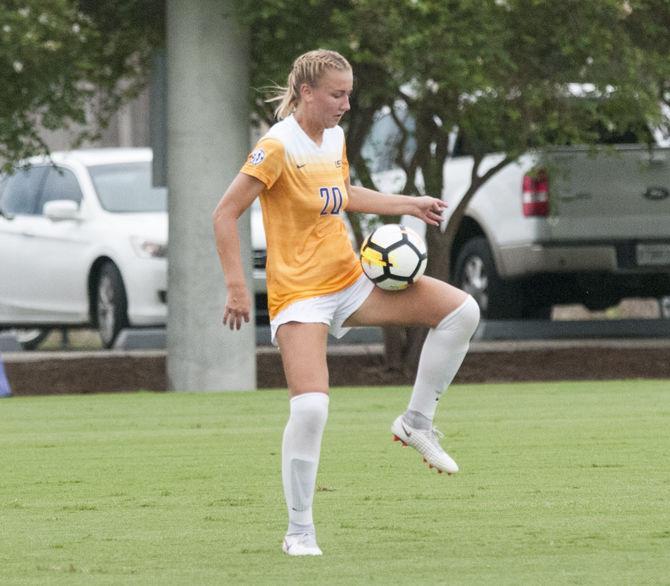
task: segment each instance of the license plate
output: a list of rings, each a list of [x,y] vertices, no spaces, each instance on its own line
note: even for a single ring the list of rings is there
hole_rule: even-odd
[[[657,266],[670,265],[670,244],[636,244],[636,261],[638,266]]]

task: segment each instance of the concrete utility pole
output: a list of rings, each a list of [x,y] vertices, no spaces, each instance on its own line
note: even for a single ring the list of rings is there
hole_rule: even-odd
[[[221,325],[226,290],[213,239],[212,213],[220,197],[241,166],[249,149],[248,84],[248,43],[245,31],[236,23],[232,0],[167,0],[168,153],[169,221],[168,317],[167,338],[168,351],[167,370],[169,389],[182,391],[251,390],[256,386],[255,329],[252,321],[240,331],[232,332]],[[240,226],[243,254],[251,291],[250,221],[247,214]]]

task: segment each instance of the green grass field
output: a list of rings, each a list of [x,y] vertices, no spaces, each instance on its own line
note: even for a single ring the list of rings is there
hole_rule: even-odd
[[[280,547],[286,522],[280,479],[280,441],[288,410],[285,391],[211,394],[140,394],[17,398],[0,401],[0,584],[412,584],[670,584],[670,381],[607,382],[454,386],[444,401],[436,423],[446,432],[448,449],[462,467],[452,478],[428,470],[414,451],[391,441],[389,423],[404,409],[410,392],[407,388],[334,389],[324,443],[314,512],[323,558],[297,559],[283,556]]]

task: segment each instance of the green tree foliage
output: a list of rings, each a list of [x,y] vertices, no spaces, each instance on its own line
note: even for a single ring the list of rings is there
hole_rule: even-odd
[[[404,0],[391,3],[383,0],[318,1],[267,0],[260,6],[240,2],[243,19],[251,26],[253,99],[260,117],[270,123],[271,111],[259,90],[273,83],[282,85],[294,56],[320,45],[340,51],[352,61],[357,79],[347,129],[348,151],[359,180],[372,183],[360,150],[364,137],[382,106],[389,108],[401,131],[395,159],[407,173],[407,191],[441,193],[449,133],[458,127],[461,141],[474,156],[476,166],[489,151],[507,153],[507,163],[529,148],[571,143],[592,144],[599,138],[595,128],[604,127],[616,132],[632,127],[641,119],[660,121],[659,101],[668,90],[670,69],[665,40],[670,17],[669,0],[615,0],[547,2],[539,0]],[[410,137],[415,147],[408,157],[406,147]],[[573,89],[578,83],[582,99],[576,99]],[[410,113],[411,125],[402,123]]]
[[[558,144],[595,144],[603,128],[612,132],[639,131],[641,119],[655,124],[661,121],[660,101],[667,92],[668,52],[661,49],[662,30],[657,21],[670,15],[668,0],[628,2],[617,0],[547,2],[535,0],[505,0],[482,2],[463,0],[456,2],[409,2],[405,4],[404,31],[412,31],[397,44],[396,67],[402,70],[413,91],[404,93],[402,101],[416,121],[416,148],[410,165],[405,165],[411,190],[442,194],[444,183],[444,164],[448,155],[445,145],[446,132],[458,127],[461,143],[474,158],[470,188],[451,215],[446,231],[429,230],[427,236],[431,252],[429,272],[446,280],[449,276],[452,243],[468,203],[484,182],[526,150]],[[486,153],[504,153],[504,157],[495,167],[483,169],[481,165]],[[421,171],[422,185],[416,185],[417,170]],[[653,33],[653,42],[646,36],[647,24]]]
[[[163,41],[163,2],[159,0],[121,0],[113,2],[62,0],[4,0],[0,5],[0,73],[3,81],[0,85],[0,158],[7,166],[24,157],[49,151],[40,134],[41,129],[71,129],[76,144],[95,137],[122,103],[136,96],[145,83],[153,49]]]
[[[369,163],[362,155],[363,140],[379,113],[386,110],[398,126],[398,138],[392,144],[396,164],[406,172],[405,193],[444,193],[445,163],[450,153],[449,135],[458,132],[458,144],[474,157],[470,185],[459,205],[452,211],[445,230],[428,228],[429,274],[448,279],[454,240],[469,201],[487,180],[527,150],[558,144],[595,144],[601,130],[637,132],[640,120],[668,124],[658,104],[670,98],[670,63],[667,36],[670,25],[670,0],[564,0],[556,3],[543,0],[300,0],[267,0],[260,5],[240,2],[241,16],[252,30],[252,76],[256,88],[283,82],[293,59],[304,51],[321,46],[341,51],[353,64],[356,82],[347,129],[348,155],[357,180],[374,187]],[[260,117],[270,121],[269,110],[256,89],[252,98]],[[481,165],[490,151],[503,154],[494,167]]]

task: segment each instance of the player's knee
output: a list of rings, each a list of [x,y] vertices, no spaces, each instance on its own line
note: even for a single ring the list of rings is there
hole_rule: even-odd
[[[466,333],[469,340],[475,332],[478,326],[480,319],[480,309],[478,304],[472,296],[468,295],[461,307],[460,321],[462,325],[464,333]]]
[[[304,433],[321,433],[327,421],[328,415],[329,398],[327,394],[318,392],[310,392],[294,396],[290,403],[291,411],[291,417],[297,421],[302,428]]]
[[[476,330],[480,319],[480,309],[473,297],[468,295],[464,302],[458,307],[444,318],[436,328],[438,332],[449,332],[450,336],[463,340],[467,344]]]

